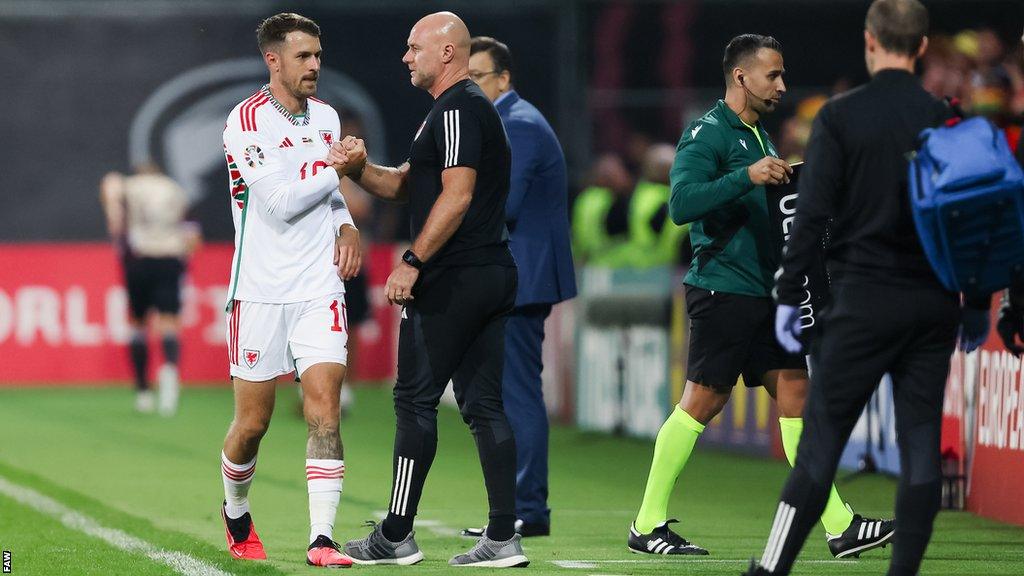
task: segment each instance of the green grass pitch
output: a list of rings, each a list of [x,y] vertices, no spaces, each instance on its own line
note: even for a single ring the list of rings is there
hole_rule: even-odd
[[[83,517],[93,526],[145,541],[150,551],[178,553],[231,574],[312,574],[319,571],[304,564],[308,522],[304,468],[305,425],[297,415],[294,387],[281,385],[273,424],[262,446],[251,498],[256,525],[271,560],[260,564],[229,559],[218,512],[222,494],[218,453],[233,410],[228,388],[186,388],[178,416],[169,419],[133,413],[131,392],[127,388],[10,389],[0,392],[0,547],[11,552],[12,574],[180,574],[145,550],[117,548],[83,528]],[[680,533],[711,551],[710,557],[670,559],[629,554],[625,545],[628,526],[639,503],[653,444],[556,427],[552,430],[550,500],[553,511],[553,536],[526,540],[531,573],[570,576],[645,574],[739,575],[752,555],[759,558],[787,469],[785,463],[723,454],[698,448],[676,487],[670,513],[681,518]],[[454,409],[440,409],[440,446],[422,499],[416,537],[427,559],[416,567],[353,567],[356,572],[431,574],[450,570],[446,561],[472,543],[455,535],[460,527],[482,525],[487,512],[482,478],[471,436]],[[367,534],[363,524],[388,506],[394,417],[388,389],[359,389],[354,408],[342,423],[347,473],[334,537],[341,541]],[[995,523],[964,513],[940,513],[922,575],[1024,575],[1024,529]],[[794,573],[809,575],[884,574],[891,549],[870,552],[858,561],[833,562],[819,528],[812,534]],[[840,487],[844,496],[864,515],[890,516],[895,485],[884,478],[865,478]],[[23,487],[53,503],[43,512],[10,493]]]

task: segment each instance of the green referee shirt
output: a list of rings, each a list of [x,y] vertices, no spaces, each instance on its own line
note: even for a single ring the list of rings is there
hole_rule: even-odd
[[[780,255],[775,253],[776,243],[772,240],[764,186],[753,186],[746,168],[767,155],[777,156],[776,152],[761,124],[747,125],[720,99],[718,104],[701,118],[689,125],[682,133],[671,172],[670,216],[677,225],[691,223],[690,236],[694,257],[684,283],[710,290],[754,296],[769,297],[772,288],[774,273],[779,264]]]

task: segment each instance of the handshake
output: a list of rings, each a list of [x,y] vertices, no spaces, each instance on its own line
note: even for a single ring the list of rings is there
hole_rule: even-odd
[[[340,141],[333,143],[325,161],[338,172],[339,177],[348,176],[357,180],[367,162],[367,156],[364,141],[350,135]]]

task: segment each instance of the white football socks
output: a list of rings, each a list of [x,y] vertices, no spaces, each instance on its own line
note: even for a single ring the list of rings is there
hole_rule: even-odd
[[[344,473],[344,461],[332,459],[306,459],[306,471],[309,503],[310,525],[310,544],[320,535],[324,535],[333,539],[333,529],[342,488]]]
[[[237,519],[249,511],[249,504],[247,496],[255,470],[256,458],[245,464],[236,464],[230,461],[222,451],[222,474],[225,492],[225,510],[228,517],[232,519]]]

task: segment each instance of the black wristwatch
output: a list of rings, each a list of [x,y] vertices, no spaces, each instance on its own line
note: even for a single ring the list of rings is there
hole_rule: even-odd
[[[402,257],[402,261],[407,264],[418,270],[422,270],[423,263],[410,248],[404,253]]]

